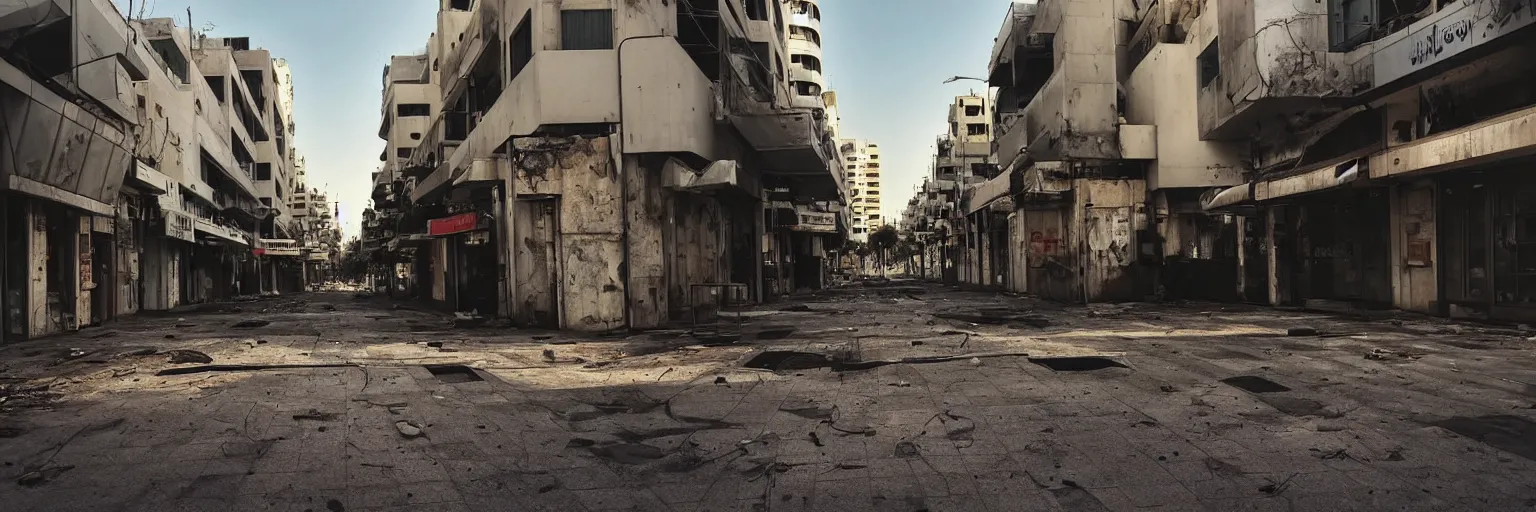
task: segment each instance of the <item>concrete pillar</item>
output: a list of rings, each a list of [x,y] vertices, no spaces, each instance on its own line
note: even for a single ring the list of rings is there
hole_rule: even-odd
[[[641,163],[640,156],[624,156],[621,186],[625,187],[626,213],[628,277],[629,322],[631,328],[653,328],[661,326],[667,320],[666,263],[672,252],[663,243],[663,226],[668,220],[666,192],[660,182],[660,168],[649,168]]]
[[[1268,299],[1270,305],[1275,306],[1281,303],[1281,297],[1279,280],[1280,272],[1275,241],[1275,229],[1277,220],[1275,208],[1264,208],[1265,223],[1264,242],[1268,280]]]

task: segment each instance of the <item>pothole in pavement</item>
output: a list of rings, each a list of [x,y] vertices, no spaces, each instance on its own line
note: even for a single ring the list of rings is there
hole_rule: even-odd
[[[1094,371],[1112,368],[1128,368],[1128,366],[1111,358],[1094,356],[1081,356],[1077,357],[1047,357],[1029,358],[1030,362],[1058,372],[1071,372]]]
[[[801,370],[832,367],[834,363],[825,355],[806,352],[790,351],[766,351],[753,357],[742,365],[749,368],[764,369],[775,371],[794,370]]]
[[[1430,423],[1460,435],[1530,460],[1536,460],[1536,423],[1520,417],[1505,415],[1493,415],[1478,417],[1453,417],[1441,421]]]
[[[1256,394],[1283,392],[1291,391],[1291,388],[1285,386],[1262,377],[1254,376],[1238,376],[1221,380],[1222,383]]]
[[[442,383],[451,384],[474,382],[478,382],[484,380],[480,375],[471,368],[461,365],[428,365],[425,368]]]

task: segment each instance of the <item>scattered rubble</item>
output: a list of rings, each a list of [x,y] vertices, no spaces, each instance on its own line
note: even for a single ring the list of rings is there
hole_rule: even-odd
[[[413,422],[405,420],[401,420],[394,423],[401,436],[408,438],[414,438],[423,436],[424,432],[423,428]]]
[[[168,361],[172,364],[207,364],[213,362],[213,358],[203,352],[192,350],[173,350],[166,353],[169,357]]]

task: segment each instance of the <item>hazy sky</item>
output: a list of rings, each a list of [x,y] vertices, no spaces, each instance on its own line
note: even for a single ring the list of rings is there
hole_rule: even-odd
[[[217,37],[248,36],[258,46],[288,60],[295,76],[297,148],[306,158],[310,186],[328,190],[341,207],[341,223],[347,237],[359,234],[359,213],[367,206],[371,176],[385,143],[378,137],[382,72],[390,55],[415,53],[424,49],[427,36],[434,31],[437,0],[149,0],[148,17],[176,17],[179,26],[187,26],[187,7],[191,8],[192,24]],[[984,90],[981,82],[965,81],[944,85],[940,82],[954,75],[983,76],[993,40],[1011,0],[822,0],[825,68],[830,88],[839,92],[843,136],[868,139],[882,146],[884,215],[894,220],[928,169],[935,137],[946,129],[946,106],[954,96]],[[126,12],[130,0],[114,0]],[[143,2],[134,0],[134,16]]]

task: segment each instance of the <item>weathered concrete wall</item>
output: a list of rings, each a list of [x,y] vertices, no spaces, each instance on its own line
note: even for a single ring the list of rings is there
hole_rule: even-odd
[[[608,138],[577,139],[567,148],[557,152],[556,166],[561,169],[562,181],[560,212],[560,258],[563,273],[564,303],[563,327],[578,330],[605,330],[623,327],[625,310],[621,265],[626,264],[622,249],[622,222],[619,180],[613,167]]]
[[[444,301],[448,299],[446,286],[448,279],[448,255],[446,239],[437,239],[432,241],[429,247],[431,252],[430,258],[432,281],[432,287],[431,298],[437,301]]]
[[[665,232],[669,217],[668,193],[662,186],[660,177],[661,161],[645,167],[638,157],[625,156],[624,183],[627,189],[629,285],[630,289],[630,323],[632,328],[653,328],[663,324],[669,311],[666,281],[668,256],[674,250],[665,243]]]
[[[1437,268],[1439,257],[1436,228],[1435,188],[1430,182],[1422,181],[1402,184],[1392,187],[1390,198],[1391,257],[1393,306],[1401,309],[1427,313],[1437,313],[1439,294]]]
[[[1088,302],[1123,300],[1138,299],[1134,264],[1137,258],[1136,231],[1145,224],[1145,206],[1141,203],[1145,196],[1145,182],[1140,180],[1097,180],[1081,179],[1074,182],[1076,209],[1071,213],[1077,220],[1073,236],[1081,242],[1084,274],[1083,292]]]
[[[160,236],[146,235],[143,250],[143,294],[142,309],[154,311],[161,311],[170,309],[180,305],[180,267],[182,263],[181,253],[177,248],[177,243]]]
[[[1147,172],[1148,187],[1152,190],[1162,188],[1232,186],[1243,182],[1242,174],[1246,157],[1242,144],[1202,140],[1197,113],[1198,88],[1196,58],[1202,48],[1194,44],[1158,44],[1151,50],[1126,83],[1127,100],[1126,117],[1131,124],[1156,125],[1157,159],[1150,163]]]
[[[1008,271],[1009,281],[1007,285],[1007,290],[1018,293],[1028,293],[1028,266],[1026,260],[1029,248],[1029,235],[1024,222],[1022,212],[1017,211],[1008,215],[1009,248],[1009,267]]]

